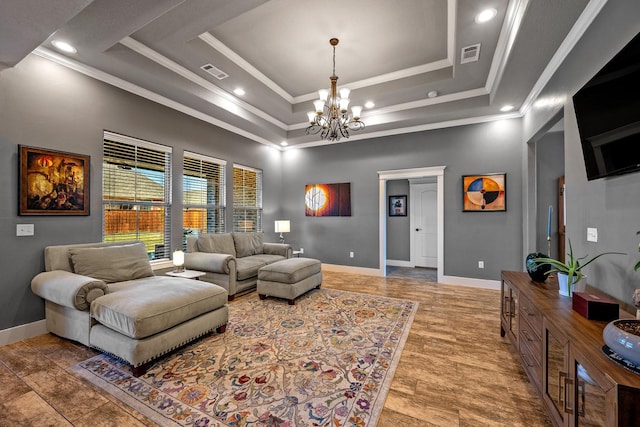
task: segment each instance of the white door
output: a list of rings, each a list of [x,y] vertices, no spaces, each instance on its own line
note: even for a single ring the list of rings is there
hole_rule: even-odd
[[[417,267],[424,267],[437,268],[437,187],[436,183],[429,183],[425,184],[413,184],[409,187],[411,196],[410,205],[411,247],[411,263]]]

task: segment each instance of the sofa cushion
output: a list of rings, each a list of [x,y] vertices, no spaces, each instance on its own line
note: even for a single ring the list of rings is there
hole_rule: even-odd
[[[236,250],[234,244],[234,239],[230,233],[216,234],[211,233],[209,234],[203,234],[198,237],[197,242],[198,249],[200,252],[215,253],[228,254],[236,257]]]
[[[268,254],[261,254],[259,255],[255,255],[250,258],[252,258],[256,259],[254,260],[258,260],[264,265],[271,264],[275,262],[281,261],[286,259],[284,256]]]
[[[257,277],[259,269],[266,265],[263,261],[257,257],[250,256],[252,257],[236,258],[236,267],[237,275],[236,279],[239,281],[255,277]]]
[[[205,313],[223,306],[227,300],[227,291],[222,287],[205,282],[175,277],[156,276],[132,281],[118,283],[110,287],[111,293],[98,298],[93,301],[90,308],[91,316],[100,323],[129,337],[138,339],[150,336]]]
[[[236,257],[240,258],[263,253],[263,233],[232,233],[236,252]]]
[[[321,272],[321,261],[309,258],[292,258],[267,265],[259,270],[258,279],[273,282],[290,284],[294,284],[314,275]]]
[[[146,249],[143,243],[135,243],[126,245],[88,248],[72,248],[68,250],[75,273],[101,280],[108,283],[130,280],[152,276],[154,275],[149,261]]]

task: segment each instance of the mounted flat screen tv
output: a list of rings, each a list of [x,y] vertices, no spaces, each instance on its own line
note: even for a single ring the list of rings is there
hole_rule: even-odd
[[[640,32],[581,89],[573,97],[574,104],[588,181],[609,176],[640,171]]]

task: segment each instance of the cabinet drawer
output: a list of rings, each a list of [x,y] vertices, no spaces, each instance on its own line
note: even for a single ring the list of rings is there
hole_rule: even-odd
[[[542,368],[540,362],[533,357],[532,352],[526,342],[521,342],[519,350],[522,361],[523,366],[526,372],[530,379],[533,383],[537,390],[541,390],[542,378]]]
[[[522,319],[529,323],[533,332],[534,332],[539,339],[542,335],[542,316],[538,309],[522,294],[519,301],[520,307],[520,315]]]
[[[532,326],[528,323],[523,315],[523,320],[520,325],[519,338],[519,343],[526,343],[532,355],[536,360],[540,365],[542,361],[542,343],[541,339],[533,330]]]

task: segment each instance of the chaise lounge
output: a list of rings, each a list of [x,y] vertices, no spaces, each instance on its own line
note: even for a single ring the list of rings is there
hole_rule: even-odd
[[[31,284],[32,291],[44,299],[47,329],[52,333],[81,343],[117,357],[131,364],[135,377],[143,374],[152,360],[199,337],[214,331],[221,333],[225,331],[228,318],[227,292],[224,288],[209,283],[183,278],[154,275],[143,242],[103,243],[53,246],[45,248],[45,271],[34,277]]]

